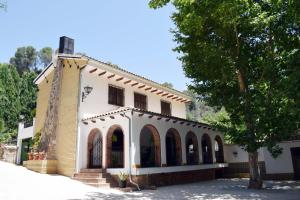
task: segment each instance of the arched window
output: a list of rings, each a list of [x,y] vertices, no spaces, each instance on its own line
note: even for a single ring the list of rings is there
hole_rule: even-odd
[[[141,167],[157,167],[161,165],[160,148],[160,139],[159,134],[155,127],[151,125],[147,125],[142,128],[140,135],[140,161]]]
[[[97,129],[93,129],[90,133],[88,137],[88,157],[87,155],[88,161],[88,167],[91,168],[101,168],[102,166],[102,137],[101,132]]]
[[[205,133],[202,137],[201,143],[202,147],[202,156],[203,164],[212,164],[213,162],[212,151],[212,147],[210,137],[206,134]]]
[[[181,159],[181,141],[179,133],[174,129],[170,129],[167,131],[166,138],[166,154],[167,166],[181,165],[182,160]]]
[[[187,165],[192,165],[199,164],[199,158],[198,143],[196,135],[192,132],[188,132],[186,136],[186,153]]]
[[[119,126],[113,125],[109,130],[107,136],[107,158],[106,156],[107,162],[107,167],[110,168],[123,168],[124,166],[124,135],[122,130]]]
[[[223,147],[222,141],[220,137],[221,136],[216,136],[215,139],[215,154],[216,162],[218,163],[222,163],[224,162],[224,158]]]

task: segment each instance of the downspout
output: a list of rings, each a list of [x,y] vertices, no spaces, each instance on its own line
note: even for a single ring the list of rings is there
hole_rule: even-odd
[[[133,183],[131,169],[132,165],[131,158],[131,148],[132,140],[131,142],[132,126],[132,119],[124,113],[123,112],[123,116],[127,118],[129,121],[129,179],[130,183],[131,183],[136,186],[139,191],[141,190],[138,184],[134,182]]]

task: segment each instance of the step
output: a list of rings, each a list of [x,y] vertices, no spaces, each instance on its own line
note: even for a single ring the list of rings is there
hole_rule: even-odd
[[[85,183],[83,184],[89,185],[95,187],[107,188],[111,188],[112,187],[110,183]]]
[[[76,173],[75,172],[74,177],[83,178],[105,178],[106,176],[105,174],[101,173],[91,173],[85,172],[87,173]]]
[[[84,168],[79,171],[82,173],[102,173],[103,171],[104,170],[99,168],[99,169],[94,168],[96,169]]]
[[[72,179],[75,180],[85,183],[110,183],[104,178],[79,178],[77,177]]]

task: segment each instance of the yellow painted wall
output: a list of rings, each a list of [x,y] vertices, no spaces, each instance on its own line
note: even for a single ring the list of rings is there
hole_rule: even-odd
[[[76,59],[76,66],[74,61],[69,61],[65,60],[62,62],[66,65],[63,70],[62,80],[60,94],[58,114],[58,122],[56,140],[57,171],[59,175],[60,174],[72,177],[74,175],[76,165],[77,131],[77,113],[79,94],[78,95],[80,76],[80,69],[78,69],[77,64],[81,67],[86,64],[85,60]],[[53,76],[53,71],[47,76],[48,82],[47,84],[45,80],[39,84],[39,89],[37,102],[37,106],[35,132],[41,130],[44,125],[46,112],[47,110],[49,98]],[[71,67],[69,66],[71,63]]]
[[[48,105],[49,98],[50,94],[51,88],[54,72],[54,69],[47,77],[48,83],[45,78],[38,86],[39,92],[38,90],[36,109],[36,116],[35,123],[34,134],[39,131],[41,131],[44,125],[46,113]]]
[[[62,174],[68,176],[73,176],[75,171],[76,163],[77,132],[77,120],[78,112],[77,114],[78,105],[79,93],[78,95],[80,76],[80,71],[77,67],[73,61],[68,62],[64,61],[65,66],[63,71],[60,100],[60,105],[58,113],[59,117],[58,124],[56,145],[57,151],[56,151],[58,162],[57,170],[59,174]],[[81,66],[87,62],[83,60],[76,60],[76,63]],[[71,67],[68,65],[71,64]]]

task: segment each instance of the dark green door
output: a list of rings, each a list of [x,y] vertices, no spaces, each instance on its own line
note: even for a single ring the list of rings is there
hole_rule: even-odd
[[[24,139],[22,140],[21,151],[21,160],[20,164],[23,164],[23,160],[24,161],[28,160],[28,152],[30,151],[32,144],[32,139],[30,138],[26,138],[28,139]]]

